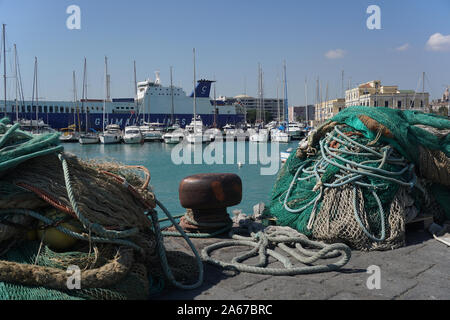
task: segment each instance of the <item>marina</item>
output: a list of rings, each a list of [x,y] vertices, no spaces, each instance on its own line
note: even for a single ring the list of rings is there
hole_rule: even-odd
[[[216,164],[213,168],[209,165],[205,164],[199,165],[177,165],[172,162],[171,153],[175,145],[171,144],[157,143],[146,143],[143,145],[127,145],[123,144],[105,145],[97,145],[81,146],[75,143],[64,144],[65,150],[76,155],[82,159],[108,159],[120,162],[129,165],[142,165],[148,168],[152,174],[151,184],[154,191],[169,210],[175,214],[181,214],[184,210],[177,199],[177,192],[180,181],[185,177],[196,173],[219,172],[235,173],[240,176],[244,182],[243,185],[243,192],[244,196],[242,202],[237,206],[230,208],[230,215],[232,210],[241,210],[245,212],[252,212],[253,206],[261,201],[267,201],[269,197],[271,188],[274,182],[276,177],[272,175],[264,176],[260,174],[260,169],[259,164],[249,164],[248,154],[249,146],[249,142],[236,142],[233,145],[236,152],[239,144],[243,144],[243,146],[247,152],[245,165],[244,163],[240,168],[235,160],[236,165],[226,165],[225,154],[223,160],[224,164]],[[286,149],[295,147],[299,142],[293,142],[286,145]],[[167,172],[171,172],[171,179],[167,179]],[[208,145],[200,146],[204,150]],[[280,151],[285,150],[284,144]]]
[[[108,3],[108,10],[99,10],[102,1],[68,5],[25,0],[24,9],[11,1],[0,1],[0,61],[3,89],[0,94],[0,300],[153,300],[154,312],[165,311],[168,316],[218,318],[223,315],[282,319],[282,310],[292,315],[303,300],[448,300],[450,296],[450,95],[447,72],[450,35],[444,34],[449,26],[444,2],[407,7],[409,17],[422,12],[426,18],[411,24],[400,1],[367,6],[336,2],[261,1],[258,5],[241,2],[199,4],[133,1]],[[49,14],[63,8],[68,16],[63,26]],[[233,18],[233,24],[222,24],[217,13]],[[282,300],[294,300],[293,305],[276,305]],[[331,22],[336,12],[340,18],[338,26]]]

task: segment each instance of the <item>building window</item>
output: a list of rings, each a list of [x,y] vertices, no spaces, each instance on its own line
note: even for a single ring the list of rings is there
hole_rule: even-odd
[[[402,105],[401,101],[398,101],[397,104],[398,109],[401,109]]]
[[[385,101],[385,107],[389,107],[389,101]]]
[[[50,106],[49,108],[49,112],[52,113],[53,113],[53,106]]]
[[[424,104],[422,99],[421,101],[421,106],[419,107],[423,108]]]
[[[48,111],[48,107],[46,106],[44,106],[44,113],[47,113]]]
[[[25,113],[25,107],[26,106],[22,105],[21,110],[22,113]]]

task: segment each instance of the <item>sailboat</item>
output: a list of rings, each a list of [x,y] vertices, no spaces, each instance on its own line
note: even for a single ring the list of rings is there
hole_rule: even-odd
[[[249,138],[250,142],[267,142],[269,138],[269,130],[264,128],[264,122],[262,116],[264,113],[264,107],[263,84],[263,79],[261,66],[259,63],[258,68],[258,86],[259,90],[258,109],[258,113],[257,111],[258,116],[256,122],[260,128],[253,130],[248,130],[250,135]]]
[[[87,107],[85,111],[84,109],[84,103],[87,99],[87,95],[86,62],[86,57],[84,60],[83,87],[82,96],[82,110],[84,110],[86,114],[85,133],[80,135],[79,142],[81,144],[95,144],[99,143],[99,138],[96,132],[89,132],[89,122],[88,109]]]
[[[120,126],[116,124],[112,124],[105,126],[106,102],[110,100],[108,87],[109,81],[108,69],[107,64],[107,58],[105,55],[105,98],[103,102],[103,132],[99,136],[101,144],[111,144],[120,143],[122,140],[122,131],[120,130]]]
[[[289,121],[290,120],[286,119],[287,125],[285,126],[281,125],[277,129],[273,129],[271,132],[271,141],[273,142],[286,143],[290,142],[291,138],[289,134],[286,130],[289,130]],[[284,117],[288,119],[287,110],[287,91],[286,70],[286,66],[284,63],[284,100],[283,98],[284,106]],[[278,115],[278,120],[281,121],[280,106],[278,94],[278,84],[277,86],[277,93]]]
[[[61,129],[62,134],[59,138],[61,142],[78,142],[80,137],[80,135],[77,129],[75,122],[75,114],[78,114],[78,103],[76,86],[75,71],[73,71],[73,87],[74,97],[73,104],[75,108],[76,112],[74,112],[74,124],[70,125],[66,128]]]
[[[162,137],[164,143],[169,144],[177,144],[184,140],[185,136],[185,132],[181,127],[177,118],[175,122],[168,129],[167,127],[167,131]]]
[[[171,86],[171,125],[168,129],[167,127],[166,133],[162,135],[162,140],[167,144],[177,144],[182,141],[184,140],[185,134],[183,129],[182,131],[178,118],[174,120],[174,110],[175,108],[174,103],[174,99],[172,71],[172,67],[170,68]]]
[[[125,131],[123,137],[123,142],[127,144],[137,144],[144,143],[144,136],[141,131],[140,127],[136,124],[137,125],[127,126],[125,127]],[[139,123],[139,119],[140,113],[139,111],[136,115],[136,122]],[[135,84],[136,91],[137,93],[136,83],[137,85],[136,79],[136,75],[135,77]],[[135,62],[134,64],[134,71],[135,69]],[[134,114],[133,112],[132,117]]]
[[[203,137],[203,124],[200,115],[197,116],[196,111],[196,76],[195,53],[195,49],[194,47],[193,52],[194,79],[193,84],[194,89],[193,96],[193,118],[191,124],[187,126],[186,133],[187,131],[186,140],[187,142],[193,144],[200,144],[204,142]]]
[[[140,126],[140,130],[143,136],[144,141],[152,142],[159,141],[163,141],[163,132],[165,125],[162,123],[157,122],[155,123],[151,123],[150,110],[151,105],[149,100],[148,106],[149,104],[148,117],[146,122],[145,119],[146,104],[144,99],[143,108],[144,108],[143,125]],[[156,72],[156,81],[160,82],[159,81],[159,72]],[[171,75],[171,85],[172,83],[172,67],[170,71]],[[135,74],[136,91],[137,93],[137,87],[136,76]],[[172,113],[173,111],[173,98],[172,96]],[[150,96],[145,97],[150,100]],[[171,90],[171,93],[173,97],[173,91]],[[173,118],[173,113],[172,116]]]
[[[211,141],[216,141],[217,138],[220,142],[223,138],[223,134],[222,131],[218,128],[217,127],[217,118],[218,112],[216,96],[216,82],[214,82],[214,118],[213,127],[209,129],[208,128],[210,142]],[[234,134],[233,136],[233,140],[235,138]]]

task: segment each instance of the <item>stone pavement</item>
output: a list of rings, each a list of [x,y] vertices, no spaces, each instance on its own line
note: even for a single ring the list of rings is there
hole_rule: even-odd
[[[199,288],[191,291],[173,290],[164,292],[158,299],[166,300],[297,300],[318,299],[322,300],[361,299],[405,299],[409,300],[422,299],[450,299],[450,248],[432,238],[428,232],[416,230],[406,232],[407,246],[396,250],[380,252],[365,252],[353,251],[350,261],[340,271],[317,274],[290,276],[272,276],[226,271],[205,263],[205,279],[203,285]],[[366,283],[371,274],[367,273],[367,268],[373,265],[380,267],[381,275],[381,289],[369,290]],[[167,250],[190,252],[188,245],[181,238],[166,238],[165,242]],[[230,259],[239,252],[249,248],[241,247],[219,249],[220,259]],[[220,239],[192,239],[199,252],[204,246],[222,240]]]

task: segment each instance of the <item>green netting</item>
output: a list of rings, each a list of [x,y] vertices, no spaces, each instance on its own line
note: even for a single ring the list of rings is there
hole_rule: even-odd
[[[38,173],[37,182],[41,189],[46,187],[44,179],[47,175],[43,173],[45,165],[55,160],[56,165],[50,169],[54,174],[58,168],[61,174],[60,161],[53,154],[60,153],[63,149],[58,139],[59,134],[32,135],[19,129],[19,124],[10,125],[8,118],[0,119],[0,175],[3,179],[0,183],[0,245],[0,260],[21,264],[31,279],[35,276],[35,266],[60,269],[64,275],[68,266],[74,265],[79,266],[81,270],[90,269],[95,273],[101,288],[84,288],[77,290],[61,289],[57,290],[47,287],[22,285],[19,278],[18,273],[10,269],[6,263],[2,266],[1,275],[4,282],[0,282],[0,300],[68,300],[91,299],[146,299],[162,290],[160,278],[163,276],[158,256],[152,256],[154,241],[153,229],[149,228],[134,236],[133,240],[144,246],[147,254],[152,255],[147,258],[133,253],[133,258],[128,258],[128,264],[121,266],[126,274],[109,269],[100,274],[101,267],[115,262],[120,245],[133,245],[140,248],[128,239],[101,239],[95,234],[89,234],[89,242],[93,246],[74,248],[74,252],[54,252],[44,245],[40,248],[40,242],[25,241],[26,230],[35,230],[39,227],[37,219],[45,220],[46,216],[40,215],[50,206],[34,193],[16,186],[15,178],[10,177],[17,173],[21,179],[25,173]],[[144,213],[144,206],[136,202],[119,212],[122,205],[112,211],[108,206],[101,207],[101,212],[112,213],[102,225],[118,224],[123,227],[114,217],[120,218],[120,214],[126,215],[127,221],[132,221],[133,217],[144,220],[139,224],[142,228],[152,225]],[[109,188],[103,188],[91,173],[83,184],[90,185],[90,190],[97,196],[102,192],[122,194],[123,190],[117,183],[111,184]],[[61,187],[59,196],[54,192],[47,193],[60,201],[68,195],[65,187]],[[58,224],[62,222],[50,219],[46,224],[53,225],[59,230],[71,231]],[[87,164],[80,164],[78,174],[91,170]],[[75,233],[70,235],[86,237],[88,231],[84,230],[82,235]],[[146,268],[154,263],[159,267],[152,270]],[[44,208],[41,213],[26,209]],[[34,219],[23,215],[23,211],[27,211]],[[55,178],[46,185],[56,185]],[[135,180],[130,180],[140,185],[144,182]],[[98,244],[98,240],[113,244]],[[14,218],[25,218],[18,223]],[[80,215],[86,224],[90,222]],[[102,281],[108,275],[109,281]],[[112,283],[103,287],[102,283]],[[89,199],[83,198],[83,204]],[[46,276],[38,273],[37,277]],[[128,198],[132,196],[126,192]],[[56,177],[61,178],[58,172]],[[111,233],[115,231],[106,230]]]
[[[20,130],[20,124],[15,124],[9,127],[9,118],[4,118],[0,120],[0,174],[5,170],[13,168],[23,162],[36,157],[64,150],[63,149],[59,142],[60,133],[55,133],[39,135],[32,135]]]
[[[356,197],[357,190],[361,190],[364,202],[365,220],[360,223],[370,230],[374,237],[381,238],[381,214],[387,224],[390,206],[400,187],[406,187],[415,199],[417,207],[421,208],[423,194],[416,189],[411,190],[412,185],[417,186],[417,181],[412,168],[406,163],[414,163],[417,168],[420,164],[418,147],[439,151],[448,157],[450,153],[450,137],[446,135],[436,135],[416,125],[426,126],[441,130],[450,128],[450,121],[446,118],[414,111],[403,111],[385,108],[363,107],[350,107],[341,112],[325,124],[322,128],[329,124],[338,123],[343,133],[355,132],[359,135],[352,135],[352,140],[364,146],[368,145],[379,152],[390,146],[394,148],[390,154],[394,160],[384,163],[381,169],[387,172],[383,177],[368,176],[363,172],[367,169],[361,169],[363,177],[346,183],[355,187],[351,197]],[[327,189],[326,184],[338,184],[346,179],[339,176],[342,172],[338,165],[356,168],[351,162],[377,168],[380,160],[374,160],[371,154],[362,148],[351,144],[346,145],[346,141],[334,131],[320,137],[320,142],[310,146],[309,155],[300,157],[293,152],[280,171],[272,191],[270,203],[265,212],[265,216],[275,218],[278,225],[289,226],[307,235],[311,235],[315,214],[320,211]],[[434,183],[432,190],[436,199],[448,214],[450,203],[448,188]],[[385,126],[394,135],[393,139],[380,135],[380,132],[372,131],[360,120],[360,116],[366,116]],[[327,154],[333,165],[324,161],[325,147],[333,140],[331,137],[340,139],[337,152],[343,160],[334,155]],[[357,206],[354,201],[346,210],[345,216],[358,216],[354,212]],[[338,219],[344,217],[344,211],[329,219]],[[402,175],[391,175],[403,169],[405,169]],[[408,161],[394,161],[402,157]],[[347,171],[348,178],[352,178],[352,173]],[[394,177],[399,181],[385,180]]]
[[[450,129],[450,122],[447,117],[415,111],[407,110],[398,110],[382,107],[372,107],[356,106],[347,108],[342,111],[332,118],[329,122],[333,122],[344,123],[365,134],[366,137],[373,139],[377,133],[371,131],[363,124],[359,118],[362,115],[370,117],[388,128],[393,134],[395,138],[391,139],[382,137],[382,140],[390,144],[407,159],[417,164],[418,158],[417,146],[421,145],[432,150],[439,150],[445,153],[447,157],[450,157],[450,135],[439,137],[415,125],[423,125],[432,127],[441,130],[446,129]]]

